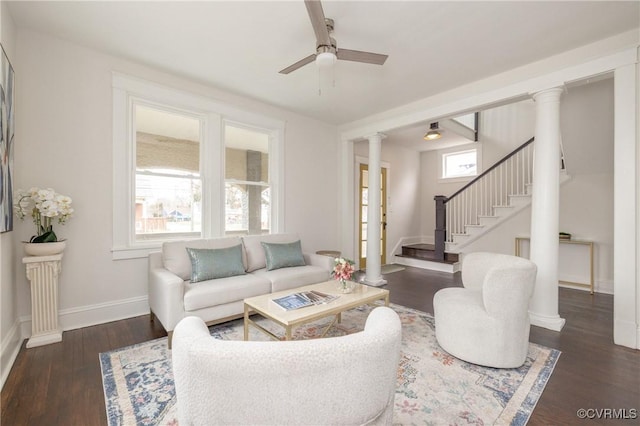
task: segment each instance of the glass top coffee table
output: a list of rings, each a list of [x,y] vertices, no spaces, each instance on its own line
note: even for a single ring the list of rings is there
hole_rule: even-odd
[[[293,328],[300,325],[330,316],[334,316],[333,320],[324,331],[321,337],[325,336],[327,332],[336,322],[340,322],[342,312],[380,300],[384,302],[385,307],[389,305],[389,291],[387,290],[356,283],[351,293],[343,294],[337,288],[338,283],[334,280],[310,285],[244,299],[244,340],[248,340],[249,330],[249,324],[276,340],[291,340]],[[340,296],[336,299],[324,304],[309,306],[288,311],[276,304],[273,299],[301,292],[314,290],[326,294]],[[258,324],[249,317],[251,311],[276,323],[284,328],[284,337],[280,337]]]

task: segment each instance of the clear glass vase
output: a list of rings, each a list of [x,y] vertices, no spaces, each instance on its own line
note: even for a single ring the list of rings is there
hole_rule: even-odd
[[[353,291],[354,287],[354,283],[355,282],[347,280],[341,279],[337,281],[338,283],[337,287],[339,292],[344,293],[350,293]]]

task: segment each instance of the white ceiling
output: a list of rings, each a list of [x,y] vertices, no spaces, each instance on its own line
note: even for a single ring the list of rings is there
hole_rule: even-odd
[[[389,58],[383,66],[338,61],[335,71],[336,87],[318,94],[318,73],[313,63],[288,75],[278,74],[280,70],[315,51],[315,38],[303,0],[291,1],[109,2],[35,2],[27,1],[7,2],[17,28],[27,27],[176,74],[291,110],[332,124],[343,124],[423,98],[495,74],[638,27],[640,19],[640,3],[636,1],[570,2],[438,2],[414,1],[324,1],[325,16],[335,19],[335,36],[339,47],[388,54]]]

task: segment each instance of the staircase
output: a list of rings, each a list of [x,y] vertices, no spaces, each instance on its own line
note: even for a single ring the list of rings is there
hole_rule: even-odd
[[[458,269],[458,254],[465,247],[531,204],[531,190],[532,186],[534,138],[531,138],[485,171],[451,196],[436,196],[436,217],[435,244],[415,244],[403,246],[401,255],[396,255],[396,263],[455,273]],[[562,172],[561,183],[568,180],[568,176]],[[560,163],[564,171],[564,157]]]

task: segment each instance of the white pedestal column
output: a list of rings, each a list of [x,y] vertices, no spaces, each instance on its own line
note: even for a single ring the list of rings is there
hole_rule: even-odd
[[[368,191],[367,232],[366,267],[365,283],[374,286],[380,286],[388,283],[381,277],[381,252],[380,254],[381,225],[381,142],[385,135],[378,133],[369,137]]]
[[[32,328],[32,335],[25,346],[29,348],[62,341],[62,332],[58,322],[58,277],[61,270],[61,261],[63,254],[48,256],[28,256],[23,258],[23,262],[26,266],[26,274],[31,284],[31,302],[32,312],[31,316]]]
[[[531,241],[530,258],[537,266],[537,275],[534,293],[530,303],[530,318],[532,324],[559,332],[564,325],[565,319],[558,317],[558,264],[559,242],[559,184],[560,162],[560,117],[559,110],[562,88],[553,88],[536,93],[533,97],[536,103],[536,115],[531,227]]]

